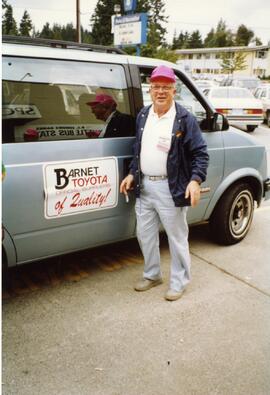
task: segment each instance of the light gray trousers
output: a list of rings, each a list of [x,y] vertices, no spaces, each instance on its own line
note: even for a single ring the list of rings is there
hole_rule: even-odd
[[[160,222],[161,222],[168,237],[169,247],[171,258],[170,289],[178,291],[184,288],[189,282],[191,278],[190,273],[190,258],[188,240],[188,227],[186,218],[187,212],[187,207],[175,207],[169,188],[167,179],[163,180],[153,181],[144,176],[140,198],[137,198],[135,207],[137,220],[137,236],[144,258],[144,272],[143,277],[154,280],[162,277],[160,263],[159,234]]]

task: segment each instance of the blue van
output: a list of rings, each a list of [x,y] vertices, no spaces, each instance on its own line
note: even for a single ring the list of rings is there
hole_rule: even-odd
[[[147,87],[152,69],[161,64],[166,64],[173,68],[177,77],[177,101],[195,114],[208,145],[210,160],[207,180],[201,186],[203,192],[200,204],[188,212],[188,222],[192,224],[209,221],[213,236],[221,244],[235,244],[245,237],[251,225],[255,200],[258,206],[263,198],[269,198],[270,181],[267,177],[267,164],[265,147],[256,143],[250,136],[229,126],[225,117],[217,113],[187,75],[175,64],[155,59],[129,56],[114,48],[73,43],[14,37],[3,37],[2,96],[2,160],[7,172],[2,185],[2,198],[4,237],[2,246],[4,263],[8,267],[135,237],[134,197],[127,203],[124,196],[119,195],[119,183],[128,172],[134,139],[136,114],[149,99]],[[108,122],[92,110],[91,103],[104,99],[110,102],[121,119],[121,131],[118,123],[109,131]]]

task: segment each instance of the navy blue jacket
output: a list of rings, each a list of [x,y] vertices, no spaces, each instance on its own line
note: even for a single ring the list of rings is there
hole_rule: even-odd
[[[205,181],[206,177],[209,158],[207,151],[207,147],[198,124],[196,118],[183,107],[175,102],[176,114],[172,131],[172,137],[170,149],[168,153],[167,164],[167,171],[169,187],[172,197],[176,206],[180,207],[190,205],[190,199],[185,199],[185,191],[188,184],[191,180],[195,180],[200,183]],[[136,138],[134,146],[134,156],[130,166],[130,173],[135,177],[134,184],[136,197],[140,197],[141,181],[142,174],[140,168],[140,158],[142,134],[144,129],[151,105],[143,108],[137,116],[136,125]]]

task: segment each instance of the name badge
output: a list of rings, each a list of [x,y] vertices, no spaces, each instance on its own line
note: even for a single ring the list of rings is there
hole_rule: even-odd
[[[157,144],[157,149],[163,152],[168,153],[170,148],[171,140],[171,138],[167,137],[159,136]]]

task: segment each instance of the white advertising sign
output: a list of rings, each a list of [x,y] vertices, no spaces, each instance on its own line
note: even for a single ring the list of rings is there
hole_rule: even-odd
[[[131,22],[119,24],[114,26],[114,45],[121,45],[136,44],[141,43],[141,21],[137,21],[139,22]]]
[[[116,157],[105,157],[88,160],[51,163],[43,165],[43,175],[45,195],[45,204],[44,211],[46,219],[56,218],[88,212],[112,208],[117,206],[118,202],[118,166]]]
[[[139,13],[141,14],[136,14],[123,16],[114,18],[114,45],[121,46],[131,45],[142,44],[146,43],[146,26],[147,18],[145,13]]]

